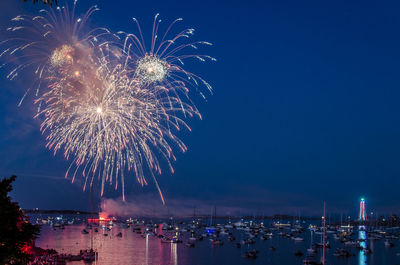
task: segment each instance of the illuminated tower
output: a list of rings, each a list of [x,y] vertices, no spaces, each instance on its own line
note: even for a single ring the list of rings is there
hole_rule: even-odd
[[[358,220],[361,221],[366,221],[367,219],[366,211],[365,206],[365,199],[363,198],[361,198],[360,204],[359,215]]]

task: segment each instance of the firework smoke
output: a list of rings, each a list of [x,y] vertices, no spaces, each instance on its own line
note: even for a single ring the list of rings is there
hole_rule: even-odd
[[[7,30],[18,35],[1,43],[5,48],[0,54],[8,62],[2,67],[11,67],[7,78],[14,79],[24,70],[32,69],[38,78],[35,84],[35,103],[38,107],[38,112],[35,117],[42,120],[41,131],[46,136],[47,146],[56,154],[59,150],[71,163],[65,176],[71,175],[72,182],[81,175],[85,178],[83,189],[92,184],[96,177],[101,181],[101,194],[103,194],[105,183],[114,184],[116,190],[120,182],[124,201],[125,189],[124,185],[126,172],[134,172],[137,180],[142,186],[147,184],[146,175],[150,175],[164,201],[155,173],[161,174],[160,159],[165,161],[173,173],[172,161],[176,160],[172,148],[177,147],[183,152],[187,151],[184,143],[174,134],[183,128],[190,129],[183,118],[201,115],[188,95],[192,87],[197,89],[201,83],[211,92],[211,86],[200,77],[183,69],[183,60],[187,58],[207,59],[216,60],[206,55],[177,55],[189,47],[196,48],[198,44],[210,44],[206,42],[194,42],[173,46],[181,39],[193,34],[193,29],[187,29],[168,39],[168,33],[177,20],[170,25],[159,42],[157,35],[160,21],[155,16],[150,50],[146,52],[143,36],[139,26],[140,38],[135,35],[121,32],[114,34],[106,28],[90,29],[86,23],[94,11],[98,10],[96,6],[92,7],[81,17],[75,17],[76,0],[70,10],[66,7],[41,11],[41,15],[30,18],[25,16],[18,16],[11,21],[16,24]],[[29,93],[29,87],[22,99]]]

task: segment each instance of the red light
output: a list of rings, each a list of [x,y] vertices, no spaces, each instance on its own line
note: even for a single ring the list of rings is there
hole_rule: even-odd
[[[109,222],[113,220],[109,218],[105,218],[99,217],[101,218],[91,218],[87,219],[89,223],[90,222],[96,223],[105,222]]]

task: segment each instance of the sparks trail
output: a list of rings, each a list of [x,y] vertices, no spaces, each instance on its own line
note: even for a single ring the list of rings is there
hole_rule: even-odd
[[[189,49],[195,50],[204,45],[208,46],[212,44],[204,41],[190,41],[190,37],[194,34],[194,29],[189,28],[180,31],[176,34],[172,34],[171,31],[177,23],[182,20],[181,18],[174,20],[167,28],[161,39],[158,37],[161,20],[158,13],[154,18],[150,46],[148,50],[146,44],[138,19],[133,18],[138,30],[138,35],[127,33],[121,31],[117,33],[123,36],[124,40],[123,51],[129,55],[127,63],[135,69],[134,76],[138,81],[142,85],[158,86],[162,88],[167,96],[174,97],[178,99],[181,104],[181,112],[185,115],[191,116],[193,109],[195,114],[201,118],[200,114],[190,97],[191,90],[195,90],[205,99],[202,87],[203,85],[209,93],[212,93],[212,87],[202,78],[184,68],[184,61],[188,59],[197,59],[203,62],[207,60],[216,61],[216,59],[210,56],[194,53],[188,53]]]
[[[101,182],[101,195],[106,183],[113,184],[116,190],[120,184],[124,200],[126,172],[133,172],[140,185],[147,185],[146,175],[152,177],[164,204],[164,199],[155,174],[161,174],[161,160],[165,161],[171,172],[174,172],[172,164],[175,160],[174,149],[186,152],[186,146],[175,134],[183,128],[190,130],[185,120],[186,117],[201,116],[188,94],[193,87],[200,92],[199,85],[203,84],[211,93],[211,86],[200,77],[183,69],[183,60],[189,58],[216,60],[206,55],[177,55],[188,47],[196,48],[198,44],[210,44],[206,42],[195,42],[173,46],[181,39],[193,34],[193,29],[185,29],[168,41],[167,36],[172,27],[178,20],[174,21],[168,28],[160,42],[157,36],[160,21],[155,16],[150,51],[146,52],[143,37],[139,26],[140,38],[132,34],[127,34],[121,38],[122,31],[116,34],[105,28],[89,29],[88,18],[98,9],[95,5],[81,17],[75,17],[76,0],[70,10],[66,7],[39,11],[41,15],[31,18],[24,16],[18,16],[11,21],[18,24],[7,29],[17,36],[1,43],[5,47],[0,56],[6,58],[5,67],[12,66],[7,77],[15,79],[22,71],[30,69],[37,77],[35,84],[34,102],[38,107],[38,113],[34,116],[42,121],[40,129],[47,139],[46,147],[56,153],[61,152],[71,163],[64,177],[70,176],[73,183],[77,177],[83,176],[84,181],[83,190],[91,186],[96,178]],[[29,87],[24,94],[23,99],[28,95]]]

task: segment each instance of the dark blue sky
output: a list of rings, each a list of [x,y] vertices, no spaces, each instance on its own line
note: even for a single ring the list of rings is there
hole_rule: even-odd
[[[211,41],[215,46],[204,48],[205,52],[217,58],[217,63],[188,63],[189,70],[199,74],[213,85],[215,93],[204,102],[199,95],[195,100],[205,119],[189,121],[194,132],[179,134],[190,150],[185,154],[177,154],[176,175],[164,174],[158,178],[168,200],[193,200],[201,204],[248,208],[250,212],[281,213],[318,213],[325,198],[332,212],[355,213],[359,197],[367,197],[367,207],[379,213],[399,212],[400,199],[397,194],[400,181],[400,18],[400,3],[396,1],[184,1],[81,1],[77,4],[81,13],[93,3],[98,4],[101,10],[92,18],[92,26],[106,26],[112,30],[133,31],[135,26],[130,17],[137,17],[148,36],[154,14],[160,13],[164,27],[175,18],[182,17],[181,28],[193,26],[196,30],[194,39]],[[24,91],[26,80],[7,81],[4,72],[0,74],[0,171],[2,175],[19,174],[13,197],[25,208],[66,208],[85,209],[89,207],[88,194],[81,191],[81,186],[62,179],[68,164],[60,154],[55,157],[44,147],[44,140],[39,131],[38,121],[33,120],[34,110],[29,101],[18,109],[17,104]],[[32,13],[41,5],[24,4],[14,0],[3,0],[0,4],[2,36],[9,19],[20,13]],[[154,184],[142,190],[131,180],[128,189],[128,200],[150,193],[157,200]],[[108,190],[106,197],[117,198],[121,193]]]

